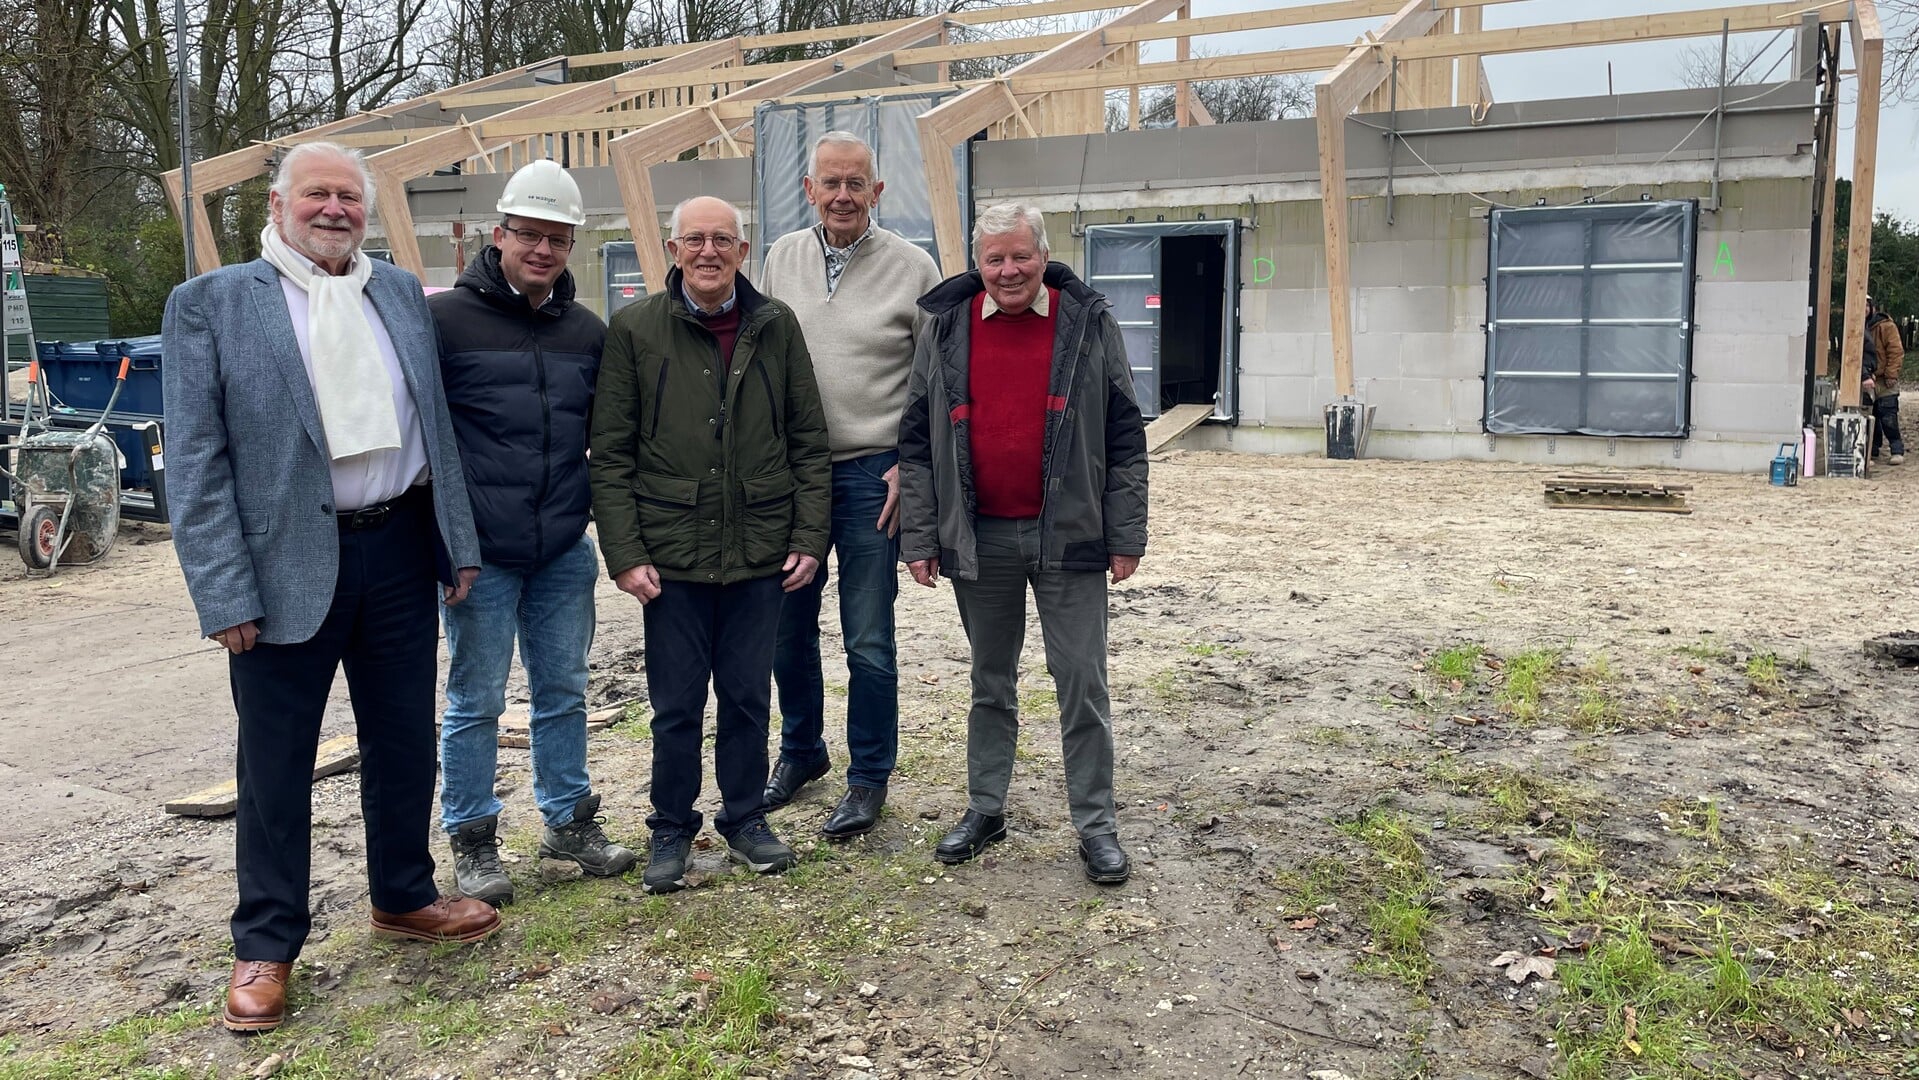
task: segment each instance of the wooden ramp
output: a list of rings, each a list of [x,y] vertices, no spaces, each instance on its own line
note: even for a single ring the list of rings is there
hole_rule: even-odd
[[[1209,404],[1189,404],[1178,405],[1149,423],[1146,429],[1147,453],[1156,453],[1172,443],[1213,415],[1214,407]]]

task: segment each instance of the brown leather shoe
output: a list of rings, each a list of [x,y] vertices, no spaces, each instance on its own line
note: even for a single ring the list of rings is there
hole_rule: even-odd
[[[292,967],[291,963],[240,960],[234,963],[222,1020],[227,1029],[237,1032],[257,1032],[273,1030],[282,1024],[285,1012],[286,986]]]
[[[388,914],[376,908],[371,911],[375,936],[435,942],[473,942],[486,938],[501,927],[500,915],[490,904],[476,899],[443,895],[424,908],[406,914]]]

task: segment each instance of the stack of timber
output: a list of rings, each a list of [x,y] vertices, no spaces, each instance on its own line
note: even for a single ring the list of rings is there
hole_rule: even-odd
[[[1629,478],[1623,474],[1562,474],[1545,481],[1544,494],[1548,507],[1688,514],[1692,512],[1686,497],[1692,486]]]

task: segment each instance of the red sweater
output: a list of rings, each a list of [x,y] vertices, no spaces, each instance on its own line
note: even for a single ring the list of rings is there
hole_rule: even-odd
[[[1021,519],[1038,518],[1042,503],[1044,438],[1058,299],[1056,290],[1049,290],[1049,315],[1041,316],[1030,310],[1013,316],[1003,311],[982,320],[984,292],[972,302],[969,389],[970,442],[978,513],[984,516]]]

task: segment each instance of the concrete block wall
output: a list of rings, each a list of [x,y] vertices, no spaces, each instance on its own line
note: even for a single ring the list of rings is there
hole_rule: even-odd
[[[1702,209],[1695,297],[1696,321],[1690,439],[1662,440],[1486,435],[1483,429],[1487,250],[1486,202],[1466,194],[1396,197],[1389,225],[1383,198],[1357,199],[1352,205],[1355,393],[1377,411],[1369,453],[1379,456],[1524,460],[1567,465],[1670,465],[1739,471],[1763,470],[1778,442],[1794,438],[1801,415],[1810,249],[1811,179],[1788,177],[1724,182],[1717,213]],[[1242,218],[1254,226],[1241,234],[1239,426],[1208,426],[1189,437],[1192,443],[1288,453],[1323,449],[1322,409],[1335,396],[1319,202],[1310,199],[1285,202],[1195,205],[1133,212],[1101,211],[1077,214],[1080,225],[1134,221]],[[1074,214],[1048,214],[1054,257],[1083,271],[1082,241],[1073,235]],[[1484,198],[1510,205],[1577,203],[1584,188],[1487,191]],[[1710,187],[1696,182],[1632,186],[1614,198],[1710,198]]]

